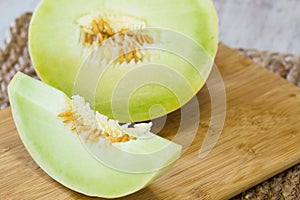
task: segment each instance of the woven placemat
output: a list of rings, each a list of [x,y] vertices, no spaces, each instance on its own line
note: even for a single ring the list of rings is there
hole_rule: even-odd
[[[3,49],[0,49],[0,110],[10,105],[9,104],[7,93],[7,85],[17,71],[21,71],[33,77],[38,78],[33,68],[29,57],[27,45],[28,31],[29,24],[32,14],[30,13],[25,13],[17,19],[10,29],[10,36],[6,40]],[[258,200],[262,199],[287,200],[296,200],[300,199],[300,164],[299,164],[272,178],[248,190],[233,198],[233,200],[252,199]],[[271,53],[267,51],[259,51],[252,49],[237,49],[237,51],[249,57],[253,60],[296,85],[300,87],[300,57],[289,54]]]
[[[17,71],[21,71],[33,77],[38,78],[32,66],[29,55],[28,50],[27,42],[28,36],[28,30],[29,24],[32,14],[30,13],[25,13],[15,20],[15,22],[10,28],[10,32],[9,36],[5,39],[4,44],[4,48],[0,50],[0,110],[6,108],[9,104],[7,92],[7,86],[10,81],[14,75]]]

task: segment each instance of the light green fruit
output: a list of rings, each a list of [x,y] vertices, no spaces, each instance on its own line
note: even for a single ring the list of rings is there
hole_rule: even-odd
[[[104,154],[125,164],[120,167],[114,167],[102,162],[93,155],[89,149],[91,143],[81,139],[71,128],[70,124],[63,123],[58,114],[70,106],[70,99],[62,92],[39,81],[29,77],[19,72],[9,85],[8,89],[13,115],[21,140],[32,157],[41,168],[54,179],[69,188],[78,192],[88,195],[110,198],[123,196],[134,192],[148,185],[149,183],[172,167],[175,161],[179,158],[181,147],[178,145],[157,136],[151,133],[147,133],[148,138],[132,140],[122,143],[115,143],[111,144],[106,141],[92,144],[98,146],[100,150],[98,154]],[[148,168],[140,169],[135,172],[133,167],[131,171],[122,167],[143,165],[144,163],[153,164],[152,170]],[[154,158],[150,156],[150,161],[148,155],[155,155],[155,151],[161,155]],[[137,159],[131,159],[129,154],[134,157],[137,156]]]
[[[33,64],[38,74],[43,81],[63,91],[69,96],[73,94],[79,94],[89,100],[97,110],[113,119],[117,119],[123,122],[142,121],[161,116],[177,109],[191,99],[200,89],[204,84],[209,74],[217,50],[218,36],[218,21],[214,6],[211,0],[155,0],[147,1],[129,0],[125,1],[117,0],[66,0],[62,1],[54,0],[43,0],[35,12],[31,22],[29,34],[29,49]],[[92,20],[100,21],[101,18],[107,21],[114,32],[118,33],[125,28],[129,29],[136,35],[141,32],[144,40],[148,34],[153,41],[150,45],[145,41],[141,46],[142,50],[142,59],[136,61],[132,58],[129,63],[119,61],[120,50],[129,51],[139,45],[138,41],[126,36],[125,40],[129,42],[129,48],[125,47],[126,42],[116,47],[117,42],[109,43],[108,41],[96,44],[101,39],[99,35],[92,36],[91,46],[85,34],[93,30]],[[153,50],[153,46],[164,50]],[[129,58],[129,54],[125,54],[124,58]],[[145,47],[152,48],[145,51]],[[108,34],[106,30],[102,33]]]

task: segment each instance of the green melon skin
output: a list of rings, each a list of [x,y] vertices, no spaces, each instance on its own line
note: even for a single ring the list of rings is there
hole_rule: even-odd
[[[19,72],[13,79],[8,88],[9,96],[14,120],[21,139],[24,145],[34,160],[47,174],[60,183],[71,189],[86,195],[109,198],[121,197],[135,192],[143,188],[149,184],[156,178],[164,173],[171,168],[175,161],[179,158],[181,150],[181,146],[154,135],[148,140],[137,140],[115,145],[121,149],[140,154],[146,154],[161,148],[165,145],[169,145],[173,148],[168,148],[168,152],[165,152],[156,160],[166,167],[156,171],[142,173],[124,172],[109,167],[97,161],[85,148],[81,143],[76,133],[70,131],[70,125],[63,124],[61,119],[56,115],[63,110],[70,101],[68,97],[62,92],[41,82]],[[111,152],[109,146],[100,153]],[[116,159],[121,159],[123,155],[119,154],[118,156],[114,155]],[[139,163],[132,163],[133,165]]]
[[[64,92],[70,97],[74,92],[88,99],[98,111],[113,119],[117,119],[122,122],[128,122],[143,121],[162,116],[179,108],[191,99],[203,86],[211,70],[213,61],[216,55],[218,40],[218,19],[215,9],[211,0],[153,0],[149,1],[133,0],[66,0],[62,1],[56,0],[43,0],[35,11],[30,25],[29,36],[29,49],[33,65],[42,81]],[[181,81],[168,72],[162,73],[156,70],[158,82],[163,82],[166,86],[154,83],[137,85],[140,80],[147,80],[148,71],[142,70],[142,65],[137,64],[119,67],[112,66],[107,70],[98,68],[105,67],[92,61],[87,62],[83,52],[89,51],[79,42],[79,26],[76,22],[79,18],[93,12],[108,12],[114,14],[126,14],[145,21],[147,28],[161,28],[177,32],[184,35],[203,48],[203,52],[193,56],[201,61],[194,66],[184,59],[167,52],[161,52],[153,59],[153,63],[160,64],[168,67],[185,80],[186,84]],[[79,70],[84,65],[90,70],[80,83],[80,86],[76,86]],[[129,80],[133,79],[137,82],[124,81],[127,85],[120,85],[124,75],[134,71],[138,72]],[[162,39],[162,43],[170,42],[184,49],[185,42],[173,41],[172,38],[166,37],[169,41]],[[104,71],[100,81],[96,82],[92,76],[99,71]],[[134,87],[138,88],[132,92],[122,93],[122,87]],[[187,47],[184,52],[190,55],[196,52],[195,49]],[[210,60],[210,64],[200,63],[205,60]],[[155,70],[155,66],[149,65],[149,70]],[[152,109],[156,105],[160,105],[161,109]],[[130,98],[124,97],[126,93]]]

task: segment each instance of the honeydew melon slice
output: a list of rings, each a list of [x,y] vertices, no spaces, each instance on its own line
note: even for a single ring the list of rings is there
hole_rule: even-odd
[[[176,110],[192,98],[204,84],[210,72],[217,49],[218,37],[218,21],[216,12],[211,0],[153,0],[149,1],[131,0],[124,1],[120,0],[43,0],[33,15],[29,32],[29,48],[34,67],[42,80],[50,85],[63,91],[70,97],[75,93],[85,97],[98,111],[113,119],[117,119],[123,122],[143,121],[158,117]],[[105,28],[102,19],[111,28],[100,31]],[[155,109],[155,105],[160,105],[160,109]],[[111,31],[113,36],[109,35]]]
[[[57,115],[70,106],[70,99],[62,92],[28,76],[19,72],[15,76],[9,85],[8,90],[14,120],[21,139],[29,153],[35,161],[47,174],[60,183],[71,189],[86,195],[110,198],[119,197],[130,194],[143,188],[149,184],[156,178],[164,173],[171,168],[175,161],[179,158],[181,150],[181,146],[159,137],[151,133],[146,133],[147,138],[138,138],[125,142],[110,143],[103,139],[98,144],[99,154],[108,154],[112,159],[124,162],[124,166],[133,166],[131,171],[126,168],[122,169],[123,164],[115,167],[109,163],[102,162],[93,154],[93,150],[89,150],[89,145],[96,145],[88,142],[71,130],[71,124],[63,123],[61,118]],[[145,171],[139,170],[134,172],[134,165],[138,165],[147,160],[147,155],[160,151],[161,155],[147,162],[157,162],[153,166],[152,170],[146,169]],[[141,158],[133,160],[127,154]]]

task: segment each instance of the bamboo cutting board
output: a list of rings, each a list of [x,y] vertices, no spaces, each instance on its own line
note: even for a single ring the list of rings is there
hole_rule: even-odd
[[[238,54],[233,50],[221,44],[216,61],[224,81],[227,95],[227,108],[225,125],[222,133],[215,147],[205,158],[199,159],[199,151],[209,124],[211,103],[207,88],[203,88],[197,96],[198,97],[201,114],[201,120],[197,134],[192,144],[170,172],[139,192],[121,199],[227,199],[300,162],[300,125],[299,121],[300,109],[300,89],[254,63],[250,59]],[[24,148],[17,134],[10,109],[0,111],[0,199],[90,199],[90,198],[69,190],[53,180],[36,165]],[[161,135],[170,138],[176,133],[180,119],[180,111],[170,114]]]

